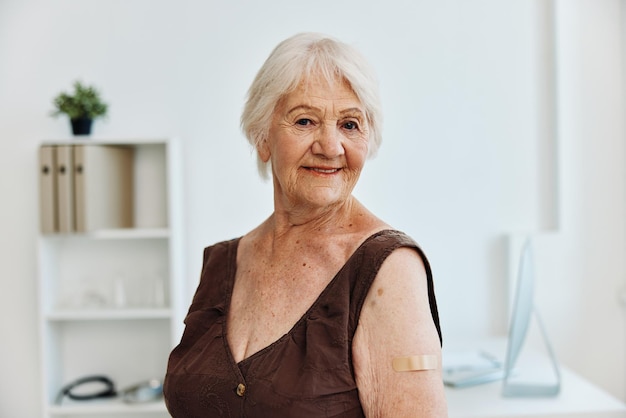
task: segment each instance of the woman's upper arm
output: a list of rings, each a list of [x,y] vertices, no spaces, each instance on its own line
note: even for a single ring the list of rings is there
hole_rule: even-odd
[[[441,374],[441,350],[439,337],[431,315],[428,294],[426,273],[422,260],[414,249],[400,248],[392,253],[383,263],[364,302],[353,344],[353,359],[357,384],[361,401],[365,414],[368,418],[435,417],[447,417],[447,410]],[[435,356],[437,363],[436,369],[397,372],[392,368],[393,358],[423,355]]]

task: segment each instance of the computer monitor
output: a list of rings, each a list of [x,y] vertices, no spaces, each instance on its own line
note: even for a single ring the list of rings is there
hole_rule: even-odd
[[[534,304],[534,282],[535,278],[533,249],[531,239],[526,239],[522,248],[518,271],[516,288],[508,335],[506,356],[504,364],[504,373],[502,393],[504,397],[525,397],[556,396],[560,391],[560,371],[557,360],[548,338],[546,330]],[[539,327],[556,377],[556,382],[551,384],[541,384],[518,383],[512,381],[516,364],[527,336],[533,313]]]

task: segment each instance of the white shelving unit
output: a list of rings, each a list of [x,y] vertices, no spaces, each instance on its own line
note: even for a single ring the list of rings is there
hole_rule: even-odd
[[[41,145],[113,145],[133,148],[133,228],[96,230],[83,233],[42,234],[38,237],[39,257],[39,304],[43,405],[43,418],[159,418],[168,416],[162,400],[140,404],[126,404],[118,398],[88,401],[57,400],[60,389],[76,379],[91,375],[105,375],[114,381],[117,390],[154,378],[163,379],[169,352],[179,340],[183,330],[184,300],[184,278],[182,254],[181,172],[178,140],[172,138],[140,139],[73,138],[47,141]]]

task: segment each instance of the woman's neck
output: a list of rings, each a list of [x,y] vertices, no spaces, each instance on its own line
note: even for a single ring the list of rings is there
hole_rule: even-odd
[[[326,234],[338,231],[345,230],[350,224],[354,224],[353,220],[357,212],[365,210],[361,204],[351,195],[348,199],[338,204],[321,208],[296,208],[284,209],[276,207],[273,214],[268,220],[273,231],[276,236],[295,232],[307,234]]]

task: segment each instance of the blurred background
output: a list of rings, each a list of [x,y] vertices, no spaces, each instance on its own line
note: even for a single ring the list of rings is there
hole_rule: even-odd
[[[42,140],[71,137],[68,119],[50,117],[53,97],[78,79],[98,87],[110,107],[107,119],[95,121],[94,134],[100,137],[178,137],[182,141],[184,177],[185,266],[189,299],[200,274],[202,249],[214,242],[243,235],[272,212],[272,186],[257,176],[254,154],[238,128],[246,91],[259,67],[278,42],[301,31],[325,32],[357,47],[378,71],[385,118],[380,154],[368,163],[354,194],[379,217],[416,238],[432,262],[445,342],[506,334],[511,265],[508,239],[528,233],[534,238],[537,276],[536,300],[560,361],[622,400],[626,398],[625,287],[626,150],[624,145],[625,3],[619,0],[404,0],[286,1],[257,2],[250,0],[0,0],[0,371],[0,417],[33,417],[39,414],[40,367],[38,349],[36,240],[38,229],[37,149]]]

